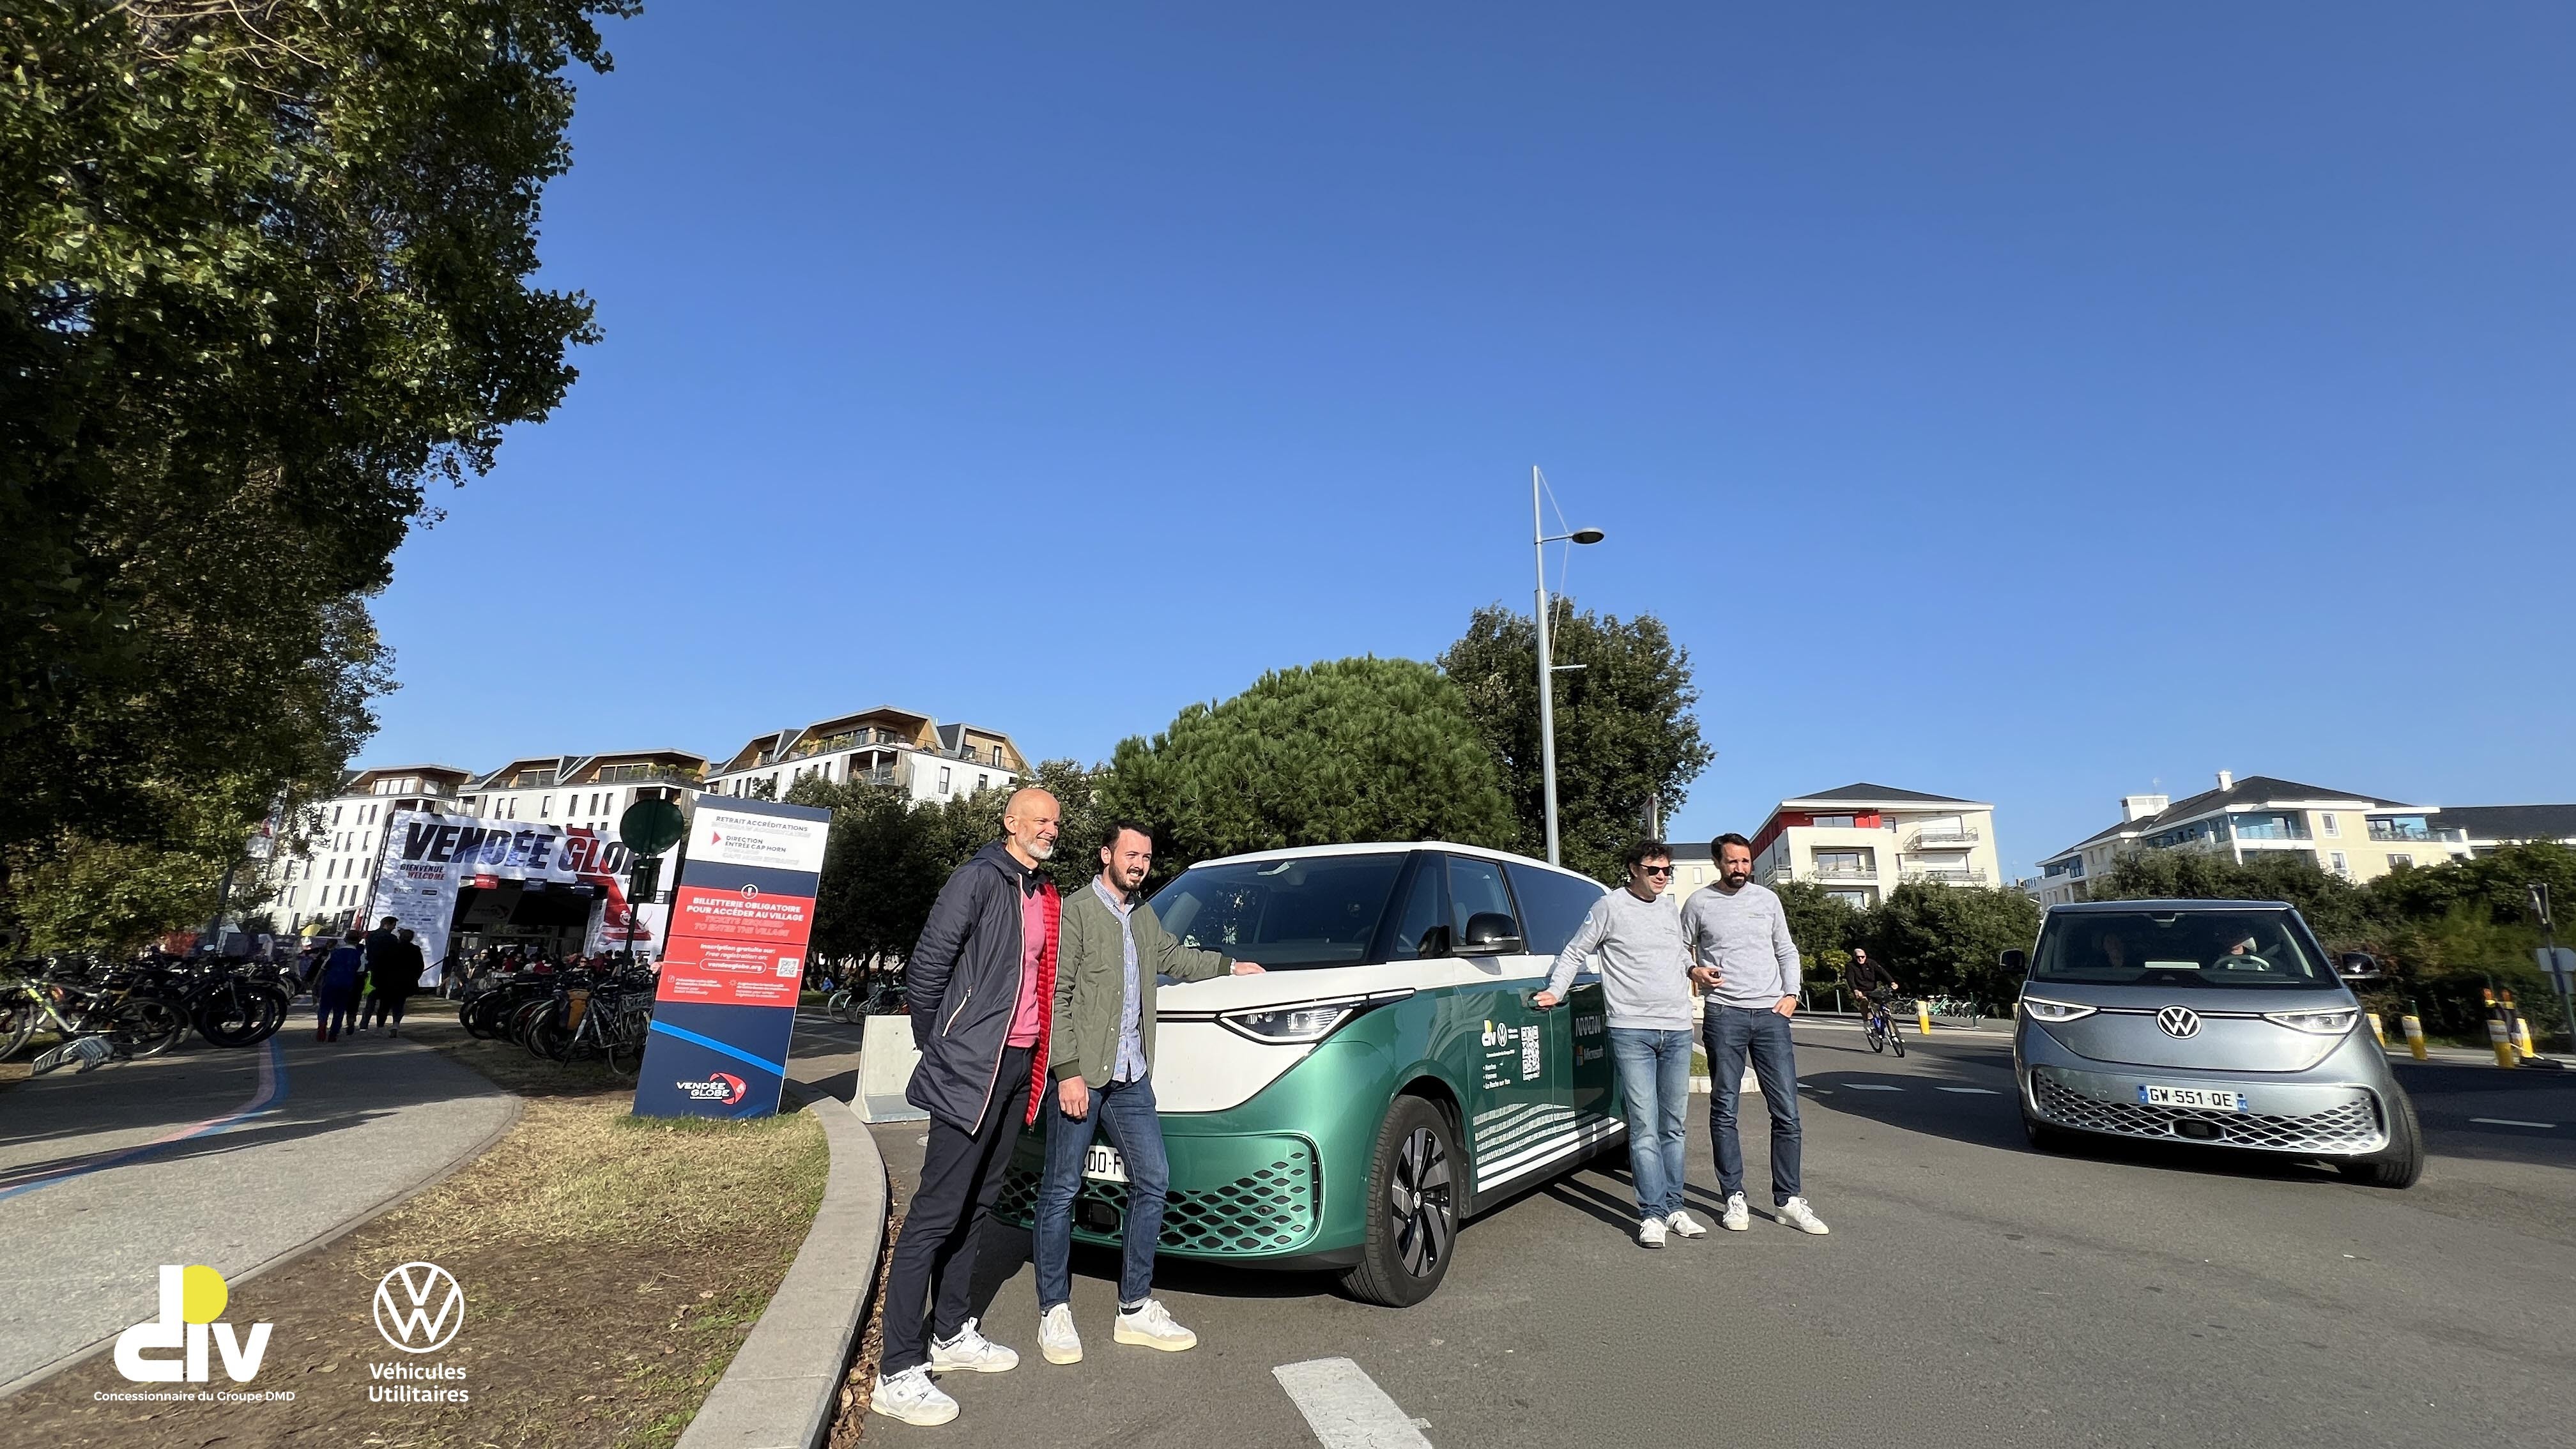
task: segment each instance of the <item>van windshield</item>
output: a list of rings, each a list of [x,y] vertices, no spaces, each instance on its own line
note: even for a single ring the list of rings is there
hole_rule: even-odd
[[[2186,910],[2066,914],[2052,920],[2038,945],[2031,980],[2074,984],[2186,986],[2225,988],[2315,988],[2341,984],[2288,911]]]
[[[1276,970],[1363,964],[1406,858],[1403,852],[1319,856],[1201,866],[1189,869],[1153,896],[1149,905],[1163,925],[1186,946],[1217,951]]]

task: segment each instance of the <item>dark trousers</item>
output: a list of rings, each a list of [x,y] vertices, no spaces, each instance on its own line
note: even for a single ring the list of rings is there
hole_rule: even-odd
[[[324,984],[317,991],[318,1030],[334,1034],[352,1026],[357,1008],[358,988],[354,985],[335,987]]]
[[[359,1026],[363,1028],[384,1024],[399,1024],[403,1019],[407,995],[381,992],[371,988],[361,1008]]]
[[[893,1249],[884,1300],[881,1375],[889,1378],[927,1362],[927,1336],[954,1337],[968,1318],[977,1249],[1021,1131],[1026,1107],[1032,1052],[1028,1047],[1004,1050],[992,1099],[972,1135],[935,1119],[930,1123],[922,1170]],[[924,1301],[929,1299],[930,1313],[925,1324]]]

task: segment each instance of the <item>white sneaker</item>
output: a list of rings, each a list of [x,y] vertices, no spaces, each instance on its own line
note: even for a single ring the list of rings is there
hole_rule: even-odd
[[[1690,1217],[1686,1211],[1676,1210],[1664,1220],[1667,1228],[1674,1234],[1686,1239],[1693,1239],[1706,1236],[1707,1228]]]
[[[1637,1233],[1637,1241],[1641,1246],[1652,1249],[1662,1249],[1666,1243],[1666,1225],[1662,1219],[1647,1218],[1641,1221]]]
[[[977,1319],[969,1318],[951,1339],[944,1341],[934,1339],[930,1346],[930,1369],[934,1372],[966,1371],[988,1373],[1005,1372],[1017,1366],[1019,1356],[1013,1349],[990,1342],[980,1333]]]
[[[1791,1198],[1775,1210],[1779,1220],[1788,1225],[1810,1234],[1821,1235],[1829,1233],[1830,1229],[1811,1209],[1804,1198],[1800,1196]]]
[[[1750,1214],[1742,1192],[1728,1195],[1720,1220],[1723,1227],[1731,1231],[1741,1232],[1749,1230]]]
[[[926,1427],[946,1424],[955,1419],[959,1410],[957,1402],[934,1384],[927,1366],[918,1366],[889,1378],[880,1376],[876,1379],[870,1402],[871,1411],[914,1425]]]
[[[1195,1346],[1198,1340],[1195,1333],[1176,1323],[1159,1300],[1149,1298],[1132,1311],[1121,1311],[1114,1324],[1114,1342],[1139,1345],[1172,1352],[1183,1351]]]
[[[1081,1362],[1083,1355],[1081,1341],[1068,1304],[1056,1304],[1042,1315],[1039,1337],[1042,1354],[1048,1363],[1066,1365]]]

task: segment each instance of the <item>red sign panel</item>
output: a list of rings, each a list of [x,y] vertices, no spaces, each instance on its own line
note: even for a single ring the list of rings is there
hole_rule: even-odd
[[[809,898],[762,892],[750,885],[729,891],[682,885],[675,894],[668,946],[663,955],[657,1001],[794,1007],[801,985],[804,954],[812,923],[813,901]]]

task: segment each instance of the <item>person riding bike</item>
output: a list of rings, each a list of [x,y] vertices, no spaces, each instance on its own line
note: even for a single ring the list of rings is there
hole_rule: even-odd
[[[1846,972],[1847,982],[1858,999],[1864,1020],[1885,1008],[1901,990],[1901,986],[1885,967],[1870,959],[1866,948],[1855,948]]]

